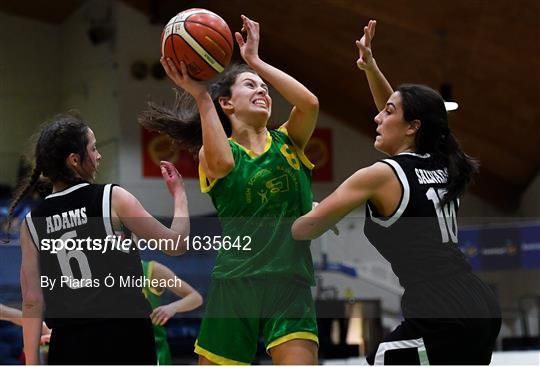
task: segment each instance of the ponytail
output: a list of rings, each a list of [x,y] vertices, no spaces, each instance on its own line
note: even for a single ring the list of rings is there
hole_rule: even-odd
[[[452,132],[448,131],[448,133],[442,136],[438,145],[438,149],[434,154],[436,159],[440,160],[447,169],[448,177],[446,189],[446,193],[441,201],[441,207],[462,195],[472,179],[472,175],[478,172],[479,168],[479,162],[461,150],[458,142]]]
[[[448,126],[447,112],[442,97],[432,89],[424,85],[404,84],[397,89],[400,94],[402,101],[404,119],[409,122],[417,119],[421,121],[420,127],[415,137],[415,149],[418,154],[430,154],[442,165],[447,168],[448,177],[446,187],[446,193],[441,201],[441,207],[459,197],[466,189],[471,180],[474,173],[478,172],[479,164],[477,160],[464,153],[455,137]]]
[[[176,90],[176,95],[175,102],[172,108],[170,108],[150,102],[148,102],[148,109],[140,113],[138,117],[138,123],[148,130],[166,134],[178,144],[188,151],[193,155],[197,154],[202,145],[202,131],[199,114],[193,97],[184,91],[180,92]]]
[[[6,231],[7,235],[7,240],[3,242],[9,242],[10,236],[11,224],[13,219],[13,215],[17,206],[34,188],[38,182],[42,172],[37,166],[32,172],[30,176],[25,179],[23,184],[17,189],[12,200],[8,211],[7,222],[7,227]]]

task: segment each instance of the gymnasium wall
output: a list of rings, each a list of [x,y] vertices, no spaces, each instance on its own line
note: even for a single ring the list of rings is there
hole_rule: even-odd
[[[59,111],[65,111],[69,109],[77,109],[88,122],[97,137],[99,150],[104,158],[100,164],[98,180],[105,182],[118,180],[120,128],[118,123],[120,114],[119,107],[119,77],[118,52],[116,43],[114,39],[93,45],[87,33],[92,19],[107,22],[114,28],[116,23],[114,8],[109,15],[103,1],[91,1],[85,3],[60,26],[60,55],[59,59],[61,72],[59,76],[61,83],[58,91],[60,98]]]
[[[0,183],[10,185],[15,183],[19,158],[25,149],[28,140],[44,117],[49,116],[57,111],[59,107],[60,43],[60,28],[52,25],[0,13],[0,150]]]
[[[107,158],[101,167],[100,178],[106,181],[116,179],[118,132],[118,112],[115,49],[109,44],[93,46],[87,36],[88,20],[92,13],[101,11],[88,3],[60,25],[52,25],[0,13],[0,36],[2,60],[0,62],[0,122],[2,129],[0,136],[0,160],[2,167],[0,174],[0,183],[14,185],[19,155],[25,153],[25,146],[31,147],[28,142],[31,135],[37,132],[40,124],[57,113],[71,109],[77,109],[90,124],[100,141],[100,149]]]

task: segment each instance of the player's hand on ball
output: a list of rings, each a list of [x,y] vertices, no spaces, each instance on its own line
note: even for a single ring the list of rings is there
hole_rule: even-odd
[[[201,96],[207,93],[207,88],[205,84],[201,82],[195,80],[190,77],[186,65],[182,60],[180,70],[177,69],[173,61],[169,58],[161,57],[160,61],[166,73],[171,80],[179,87],[183,89],[190,94],[196,99]]]
[[[374,61],[372,52],[371,47],[371,42],[375,35],[376,21],[374,20],[370,20],[367,26],[364,27],[364,34],[360,41],[356,40],[356,45],[359,50],[359,57],[356,63],[359,69],[364,70],[368,70],[372,66]]]
[[[150,316],[153,324],[159,325],[163,325],[167,323],[169,319],[173,317],[175,313],[168,304],[164,306],[160,306],[154,309],[151,314]]]
[[[240,49],[240,52],[242,57],[248,65],[249,65],[255,61],[259,58],[258,51],[260,36],[260,27],[258,23],[241,14],[243,25],[241,32],[245,32],[247,36],[245,41],[240,32],[235,32],[235,37]]]
[[[164,179],[167,187],[169,191],[173,197],[177,197],[179,195],[185,196],[185,189],[183,179],[176,168],[172,163],[165,161],[161,161],[160,166],[161,172]]]

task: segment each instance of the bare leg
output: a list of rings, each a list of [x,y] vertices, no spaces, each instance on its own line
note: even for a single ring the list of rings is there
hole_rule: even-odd
[[[318,353],[318,347],[316,343],[310,340],[300,339],[294,339],[271,348],[269,351],[274,365],[313,365],[318,364],[317,351]]]
[[[198,365],[214,365],[216,364],[212,362],[203,356],[201,355],[199,355]]]

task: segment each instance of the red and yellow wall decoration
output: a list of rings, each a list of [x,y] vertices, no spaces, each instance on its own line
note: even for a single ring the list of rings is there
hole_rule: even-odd
[[[304,150],[306,155],[315,166],[315,167],[312,173],[312,178],[314,182],[329,182],[333,181],[333,155],[332,132],[331,128],[316,128],[310,140]]]
[[[141,128],[142,142],[142,151],[143,177],[161,177],[161,173],[159,164],[161,160],[169,161],[174,164],[180,173],[185,178],[198,178],[198,164],[189,152],[180,149],[174,146],[172,140],[164,134],[149,131],[145,129]]]

